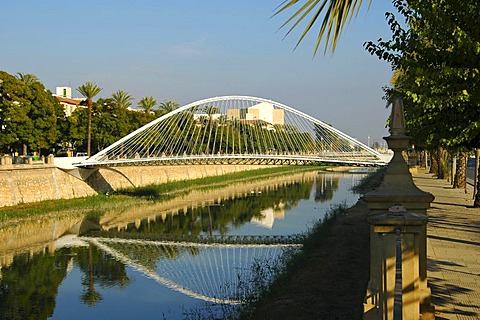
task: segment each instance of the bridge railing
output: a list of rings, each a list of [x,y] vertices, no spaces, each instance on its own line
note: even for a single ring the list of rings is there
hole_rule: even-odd
[[[159,157],[135,157],[132,159],[118,156],[112,159],[104,157],[96,161],[81,162],[76,164],[77,166],[120,165],[127,165],[147,163],[165,164],[177,164],[181,163],[190,164],[248,164],[262,163],[283,164],[302,164],[325,163],[357,165],[382,166],[387,163],[369,154],[353,153],[330,153],[321,155],[317,154],[302,153],[296,154],[276,154],[272,153],[262,154],[258,153],[256,154],[220,154],[208,155],[204,154],[182,155],[175,155]]]

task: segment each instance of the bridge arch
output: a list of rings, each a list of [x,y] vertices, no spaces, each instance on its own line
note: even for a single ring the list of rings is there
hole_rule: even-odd
[[[116,165],[151,162],[171,164],[175,163],[188,164],[223,163],[290,164],[300,164],[320,162],[367,165],[385,165],[381,154],[355,139],[326,123],[289,106],[267,99],[248,96],[224,96],[205,99],[190,103],[162,116],[134,131],[98,153],[78,164],[81,166]]]

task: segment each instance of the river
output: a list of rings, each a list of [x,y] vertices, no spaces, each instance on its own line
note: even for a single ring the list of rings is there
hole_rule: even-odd
[[[357,173],[330,173],[313,171],[247,182],[236,182],[220,188],[203,188],[188,192],[166,201],[155,203],[143,203],[125,208],[119,207],[92,217],[86,217],[73,213],[62,218],[39,217],[4,226],[0,230],[0,319],[210,319],[232,311],[252,296],[259,285],[266,285],[281,265],[283,254],[299,248],[302,235],[333,206],[339,204],[353,205],[359,196],[350,190],[365,175]]]

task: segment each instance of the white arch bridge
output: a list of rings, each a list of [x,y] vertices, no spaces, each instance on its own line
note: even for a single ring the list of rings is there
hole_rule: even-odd
[[[80,167],[126,165],[147,163],[168,164],[297,164],[330,163],[373,166],[386,164],[385,158],[378,152],[326,123],[288,106],[271,100],[246,96],[224,96],[200,100],[175,109],[138,129],[96,154],[75,165]]]

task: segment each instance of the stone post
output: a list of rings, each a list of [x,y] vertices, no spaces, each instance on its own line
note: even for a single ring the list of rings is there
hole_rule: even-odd
[[[406,212],[405,208],[401,206],[394,206],[385,213],[369,217],[368,221],[372,226],[372,236],[375,242],[383,244],[375,260],[376,265],[370,267],[381,272],[371,275],[377,278],[373,281],[380,285],[379,290],[371,291],[370,301],[366,300],[369,307],[363,319],[394,319],[398,318],[416,320],[420,319],[420,302],[421,298],[420,291],[419,263],[420,255],[420,236],[428,219],[425,215]],[[394,308],[395,289],[396,281],[400,281],[400,286],[401,302],[401,308]],[[401,278],[396,280],[397,270],[397,260],[400,256],[401,260]],[[399,249],[396,245],[398,230],[401,241]]]
[[[417,187],[414,183],[407,164],[402,155],[402,151],[406,149],[410,141],[410,137],[405,134],[403,106],[401,98],[395,97],[392,106],[392,111],[390,121],[390,136],[384,138],[394,154],[386,170],[382,184],[375,190],[363,196],[369,209],[369,218],[384,214],[393,206],[402,206],[409,212],[426,216],[426,212],[434,198],[432,194],[424,192]],[[423,319],[434,319],[434,310],[431,300],[431,292],[427,286],[426,225],[425,223],[418,234],[419,252],[418,266],[419,270],[419,284],[418,289]],[[383,237],[378,237],[374,231],[374,227],[372,225],[370,251],[371,261],[370,280],[367,295],[376,295],[383,288],[379,280],[378,276],[382,271],[376,268],[381,265],[378,260],[382,253],[389,244]],[[371,306],[365,305],[365,315]]]
[[[54,164],[54,156],[53,154],[49,154],[46,158],[46,159],[45,163],[48,164]]]
[[[1,165],[9,166],[13,164],[13,160],[12,156],[11,156],[7,154],[2,157],[1,158]]]

